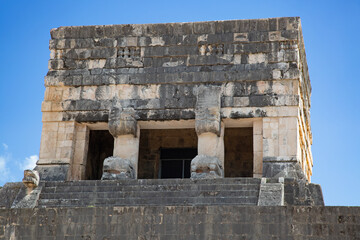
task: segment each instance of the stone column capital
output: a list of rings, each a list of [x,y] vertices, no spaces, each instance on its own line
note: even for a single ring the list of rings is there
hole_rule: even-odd
[[[219,137],[221,133],[221,116],[220,112],[221,106],[221,102],[222,86],[217,86],[209,85],[207,86],[202,86],[198,87],[197,92],[197,99],[195,111],[195,119],[196,117],[195,129],[198,136],[204,133],[208,133],[208,132],[216,134]]]
[[[108,127],[109,125],[109,131],[115,138],[122,135],[132,135],[137,138],[137,121],[135,117],[135,110],[131,108],[123,108],[115,106],[110,109],[109,114]]]

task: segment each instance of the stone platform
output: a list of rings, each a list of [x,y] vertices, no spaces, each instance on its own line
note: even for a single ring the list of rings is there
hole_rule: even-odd
[[[0,200],[0,207],[11,208],[37,208],[60,207],[91,207],[114,206],[193,206],[216,205],[254,205],[324,205],[320,186],[316,184],[309,184],[291,179],[284,179],[279,181],[279,179],[239,178],[225,178],[223,179],[201,179],[197,180],[185,179],[147,179],[103,181],[99,180],[95,181],[74,181],[62,182],[56,181],[40,182],[40,185],[29,194],[26,194],[26,187],[14,184],[6,185],[0,191],[0,195],[5,196],[5,192],[12,192],[12,201],[10,196]]]
[[[220,206],[129,206],[66,208],[5,209],[0,209],[0,240],[16,239],[31,240],[65,239],[108,240],[112,239],[143,240],[148,239],[161,240],[182,239],[186,240],[205,239],[244,239],[325,240],[353,240],[360,239],[360,207],[335,207],[313,206],[280,206],[272,207],[225,205]]]

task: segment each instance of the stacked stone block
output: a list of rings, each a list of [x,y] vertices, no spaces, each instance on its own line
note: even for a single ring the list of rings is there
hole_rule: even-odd
[[[40,181],[35,171],[26,171],[24,183],[9,183],[0,189],[0,239],[295,239],[360,239],[360,209],[356,207],[325,207],[320,186],[309,183],[312,172],[310,113],[310,99],[311,89],[301,28],[300,18],[280,18],[189,23],[63,27],[51,30],[49,71],[45,79],[45,98],[42,105],[43,127],[39,160],[36,168],[40,174]],[[195,147],[197,136],[198,154],[193,173],[201,176],[209,170],[217,174],[218,179],[135,179],[138,173],[137,156],[142,148],[147,149],[146,165],[151,164],[158,155],[153,154],[159,147]],[[232,128],[252,129],[253,178],[222,178],[224,165],[224,133]],[[117,171],[124,173],[117,180],[109,181],[98,180],[76,181],[85,179],[87,158],[92,130],[108,130],[114,137],[114,156],[105,161],[105,171],[110,175]],[[149,146],[139,146],[140,130],[157,129],[161,136],[171,129],[175,131],[193,132],[179,145],[165,138]],[[154,176],[154,171],[143,171],[139,175]]]
[[[43,181],[35,188],[29,191],[29,187],[7,184],[0,191],[1,196],[6,194],[8,198],[0,198],[0,208],[37,208],[62,207],[137,206],[182,206],[186,205],[193,206],[215,205],[220,206],[226,205],[269,206],[299,205],[318,206],[324,205],[321,189],[319,185],[310,183],[300,182],[296,179],[285,178],[281,180],[273,178],[244,178],[200,179],[135,179],[124,178],[110,181],[99,180],[77,181]]]
[[[25,209],[8,210],[0,209],[0,239],[135,239],[241,239],[268,239],[291,240],[336,240],[340,239],[351,240],[360,239],[360,207],[311,207],[301,206],[279,207],[233,206],[134,206],[130,207],[118,206],[113,207],[61,208]]]
[[[46,92],[42,108],[44,126],[38,167],[43,179],[82,179],[82,167],[87,163],[79,161],[86,153],[86,147],[75,138],[70,139],[72,134],[77,137],[76,126],[81,126],[86,132],[93,127],[108,130],[109,111],[114,105],[114,100],[123,109],[133,109],[134,119],[142,129],[144,122],[159,121],[195,121],[194,127],[198,125],[203,113],[212,108],[219,124],[226,131],[230,120],[251,120],[254,131],[254,165],[253,176],[263,176],[270,177],[289,172],[288,168],[295,169],[294,164],[299,166],[305,177],[310,180],[312,164],[311,146],[312,142],[309,115],[311,87],[307,69],[300,19],[293,17],[250,20],[241,20],[187,23],[62,27],[51,30],[49,71],[45,79]],[[201,89],[215,89],[219,90],[219,104],[216,108],[206,105],[201,108]],[[43,174],[51,168],[60,168],[65,174],[54,178],[48,174]],[[211,148],[215,141],[205,141],[202,145],[200,137],[198,150]],[[66,124],[68,138],[61,138],[62,124]],[[224,165],[220,147],[217,152],[221,164]],[[221,131],[217,129],[215,135],[221,139]],[[74,146],[81,146],[80,154]]]

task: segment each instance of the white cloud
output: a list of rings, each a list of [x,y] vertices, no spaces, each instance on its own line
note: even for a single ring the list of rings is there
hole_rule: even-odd
[[[6,151],[7,152],[0,153],[0,186],[8,182],[21,181],[23,174],[23,170],[29,169],[33,169],[36,165],[36,163],[38,159],[38,155],[32,155],[28,157],[25,157],[25,159],[21,161],[15,160],[13,159],[12,154]],[[3,148],[6,149],[6,148],[3,142],[2,146],[0,144],[0,152]]]
[[[0,187],[5,181],[9,180],[9,168],[8,164],[11,157],[11,153],[10,155],[7,151],[8,147],[8,145],[4,143],[2,143],[3,150],[2,148],[0,148],[0,152],[2,152],[2,154],[0,156]]]
[[[7,167],[7,160],[5,156],[0,156],[0,186],[8,180],[9,174],[9,169]]]
[[[8,148],[8,145],[4,143],[2,144],[4,149],[5,149],[5,152]]]
[[[39,159],[37,155],[31,155],[30,157],[26,157],[23,163],[20,164],[20,166],[21,170],[32,169],[36,166],[36,163],[38,160]]]
[[[6,159],[2,156],[0,156],[0,173],[2,173],[6,168]]]

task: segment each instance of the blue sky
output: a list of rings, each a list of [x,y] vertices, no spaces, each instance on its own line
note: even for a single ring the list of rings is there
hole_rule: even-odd
[[[360,205],[360,189],[359,184],[360,154],[356,151],[360,149],[360,93],[359,61],[360,51],[360,27],[358,21],[360,10],[360,0],[348,1],[275,1],[226,1],[186,1],[116,1],[108,0],[98,1],[70,0],[56,1],[2,1],[0,7],[0,117],[0,186],[9,181],[21,181],[24,168],[31,166],[36,160],[39,153],[41,130],[41,105],[44,95],[44,78],[46,74],[49,55],[48,45],[50,37],[50,29],[61,26],[142,23],[180,22],[296,16],[301,17],[312,89],[311,121],[313,134],[313,149],[314,162],[312,182],[321,184],[323,191],[326,205]]]

